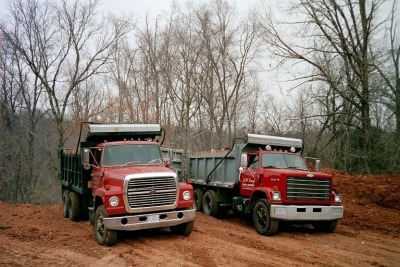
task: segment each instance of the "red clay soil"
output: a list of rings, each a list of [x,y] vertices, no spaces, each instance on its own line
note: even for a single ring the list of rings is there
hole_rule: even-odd
[[[86,222],[73,222],[63,217],[61,204],[47,206],[12,204],[0,202],[0,266],[183,266],[400,266],[400,175],[351,175],[330,169],[324,169],[325,172],[333,174],[335,178],[335,185],[344,198],[345,214],[334,234],[317,233],[312,227],[302,226],[292,226],[279,231],[276,236],[266,237],[257,234],[250,220],[230,215],[222,220],[206,216],[201,213],[197,214],[194,231],[189,237],[174,236],[168,229],[130,232],[120,232],[118,243],[112,247],[103,247],[96,243],[92,226]]]

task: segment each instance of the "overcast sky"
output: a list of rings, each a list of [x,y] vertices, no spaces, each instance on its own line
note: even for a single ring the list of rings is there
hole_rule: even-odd
[[[211,0],[194,0],[196,1],[188,0],[122,0],[100,0],[100,10],[106,12],[111,12],[116,15],[123,14],[129,15],[133,15],[138,18],[144,18],[146,14],[150,16],[150,18],[154,18],[165,13],[169,11],[173,2],[177,3],[179,6],[183,7],[189,2],[194,2],[195,4],[206,3],[210,3]],[[261,0],[228,0],[228,2],[235,6],[238,11],[245,13],[247,12],[249,8],[254,7]],[[0,0],[1,2],[6,0]]]
[[[108,11],[117,14],[133,14],[138,16],[143,15],[149,14],[151,16],[156,16],[168,11],[170,8],[172,3],[175,2],[182,6],[191,1],[192,0],[126,0],[101,0],[101,10]],[[227,0],[228,2],[237,7],[238,10],[242,12],[246,12],[249,8],[253,6],[261,0]],[[211,0],[195,0],[194,3],[209,3]]]

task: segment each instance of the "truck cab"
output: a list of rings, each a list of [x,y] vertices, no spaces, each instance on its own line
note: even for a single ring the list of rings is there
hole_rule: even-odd
[[[240,184],[240,195],[250,197],[253,193],[255,188],[262,187],[267,187],[272,188],[276,187],[284,189],[280,184],[281,176],[290,175],[296,175],[300,171],[309,171],[308,167],[299,153],[292,153],[285,151],[273,151],[269,145],[268,150],[264,151],[260,148],[260,151],[252,152],[244,154],[243,167],[239,180]]]
[[[254,134],[248,134],[242,143],[233,144],[230,151],[220,151],[216,153],[200,153],[189,158],[189,181],[195,189],[196,206],[208,215],[217,216],[224,213],[226,209],[231,209],[235,212],[251,214],[256,230],[262,235],[274,235],[278,229],[279,222],[310,223],[317,229],[326,232],[331,232],[335,230],[339,219],[343,217],[343,209],[340,196],[333,187],[333,176],[319,171],[319,160],[315,172],[310,171],[302,155],[303,143],[300,139]]]
[[[63,202],[64,202],[64,215],[74,221],[87,217],[93,223],[98,244],[110,246],[116,243],[118,231],[130,231],[144,229],[169,227],[173,233],[187,236],[192,232],[195,216],[195,212],[192,186],[186,183],[179,182],[177,173],[171,169],[168,162],[164,162],[157,136],[161,135],[161,129],[159,125],[128,124],[88,124],[88,133],[84,141],[80,143],[80,153],[69,155],[63,150],[61,154]]]

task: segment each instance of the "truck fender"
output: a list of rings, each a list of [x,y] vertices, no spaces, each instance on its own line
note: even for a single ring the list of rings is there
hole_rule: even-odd
[[[111,186],[109,190],[106,190],[104,187],[98,188],[94,191],[93,196],[94,200],[94,204],[95,210],[98,206],[103,205],[107,206],[106,200],[106,196],[114,195],[118,195],[122,196],[123,195],[121,189],[121,188],[115,186]],[[119,200],[122,201],[122,198]]]
[[[249,208],[252,209],[257,201],[260,199],[264,199],[269,203],[271,203],[271,198],[273,190],[273,188],[265,187],[256,187],[253,192],[250,198]]]
[[[179,188],[179,192],[178,203],[177,208],[191,208],[195,202],[194,197],[193,185],[181,182],[178,184]],[[188,200],[184,200],[182,194],[185,191],[189,191],[191,196],[192,197]]]
[[[104,196],[102,196],[97,194],[93,196],[94,200],[94,211],[96,210],[98,206],[103,205],[105,201]]]

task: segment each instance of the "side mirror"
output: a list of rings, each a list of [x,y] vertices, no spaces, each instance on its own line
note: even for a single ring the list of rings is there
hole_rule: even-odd
[[[82,149],[81,158],[81,162],[83,166],[83,167],[85,170],[89,170],[91,166],[90,165],[90,150],[88,148],[84,148]]]
[[[244,154],[241,154],[241,160],[240,167],[245,168],[247,167],[248,162],[247,158],[247,154],[246,153],[242,153]]]
[[[166,167],[170,168],[171,166],[171,162],[169,158],[164,158],[164,163]]]

